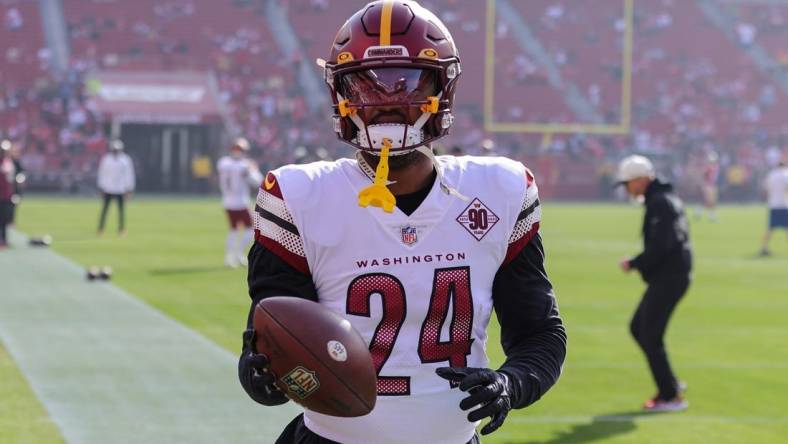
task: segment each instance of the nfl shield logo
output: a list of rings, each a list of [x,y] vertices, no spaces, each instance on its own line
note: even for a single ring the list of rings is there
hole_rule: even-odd
[[[316,375],[316,371],[312,371],[301,366],[297,366],[281,379],[286,384],[288,392],[295,394],[301,399],[305,399],[313,393],[320,387],[320,383]]]
[[[415,227],[401,227],[401,238],[403,243],[407,245],[411,245],[417,242],[417,232]]]

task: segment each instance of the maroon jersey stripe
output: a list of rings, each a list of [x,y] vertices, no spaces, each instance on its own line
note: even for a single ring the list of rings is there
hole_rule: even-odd
[[[502,265],[506,265],[513,260],[536,234],[539,228],[539,222],[535,222],[529,231],[524,234],[521,238],[514,242],[509,245],[506,256]]]
[[[262,235],[259,230],[255,230],[255,237],[258,242],[278,256],[284,261],[300,272],[306,275],[311,275],[306,258],[291,252],[282,245],[274,240]]]

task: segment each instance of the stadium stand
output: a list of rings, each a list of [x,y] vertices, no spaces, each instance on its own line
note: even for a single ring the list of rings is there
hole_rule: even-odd
[[[4,56],[0,79],[0,133],[23,142],[33,181],[74,190],[89,175],[106,143],[106,125],[95,114],[83,80],[94,70],[136,71],[185,70],[213,73],[231,125],[255,144],[255,153],[263,168],[291,162],[348,154],[335,139],[325,112],[315,115],[307,107],[311,99],[301,86],[292,61],[325,57],[335,31],[357,4],[335,0],[63,0],[71,55],[69,72],[57,79],[51,73],[36,0],[7,0],[0,2],[0,56]],[[453,31],[463,62],[463,83],[457,96],[457,122],[449,141],[470,153],[493,152],[578,171],[590,181],[604,181],[610,165],[626,153],[638,150],[658,157],[668,151],[679,152],[678,162],[661,166],[679,181],[692,172],[692,160],[711,150],[719,153],[724,171],[744,168],[747,187],[754,188],[765,158],[787,147],[788,89],[776,79],[788,71],[784,24],[788,5],[707,0],[635,2],[633,67],[632,126],[629,135],[552,135],[486,132],[484,125],[486,1],[424,0]],[[609,125],[622,119],[621,97],[624,13],[624,0],[563,1],[559,0],[502,1],[516,10],[515,21],[496,16],[494,72],[494,121],[513,123],[593,123],[589,116]],[[283,55],[265,16],[269,1],[285,9],[302,51]],[[752,53],[757,44],[773,63],[767,71]],[[518,21],[530,31],[525,36],[512,27]],[[679,36],[698,35],[691,42]],[[560,78],[558,88],[550,72]]]

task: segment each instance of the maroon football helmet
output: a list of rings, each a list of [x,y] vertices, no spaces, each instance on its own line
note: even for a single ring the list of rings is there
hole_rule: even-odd
[[[391,155],[403,154],[445,136],[454,121],[451,111],[456,87],[461,71],[458,53],[452,37],[445,25],[431,12],[412,0],[383,0],[370,3],[354,14],[339,30],[334,40],[329,59],[325,64],[325,77],[334,105],[334,128],[341,140],[359,149],[379,153],[384,137],[392,141]]]

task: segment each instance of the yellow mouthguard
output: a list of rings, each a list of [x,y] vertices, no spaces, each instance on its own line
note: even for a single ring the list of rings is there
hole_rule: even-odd
[[[360,207],[366,207],[370,205],[380,207],[386,212],[391,213],[396,205],[396,198],[387,187],[389,170],[388,159],[391,146],[391,140],[384,138],[380,156],[380,160],[377,166],[373,185],[362,190],[358,195]]]

